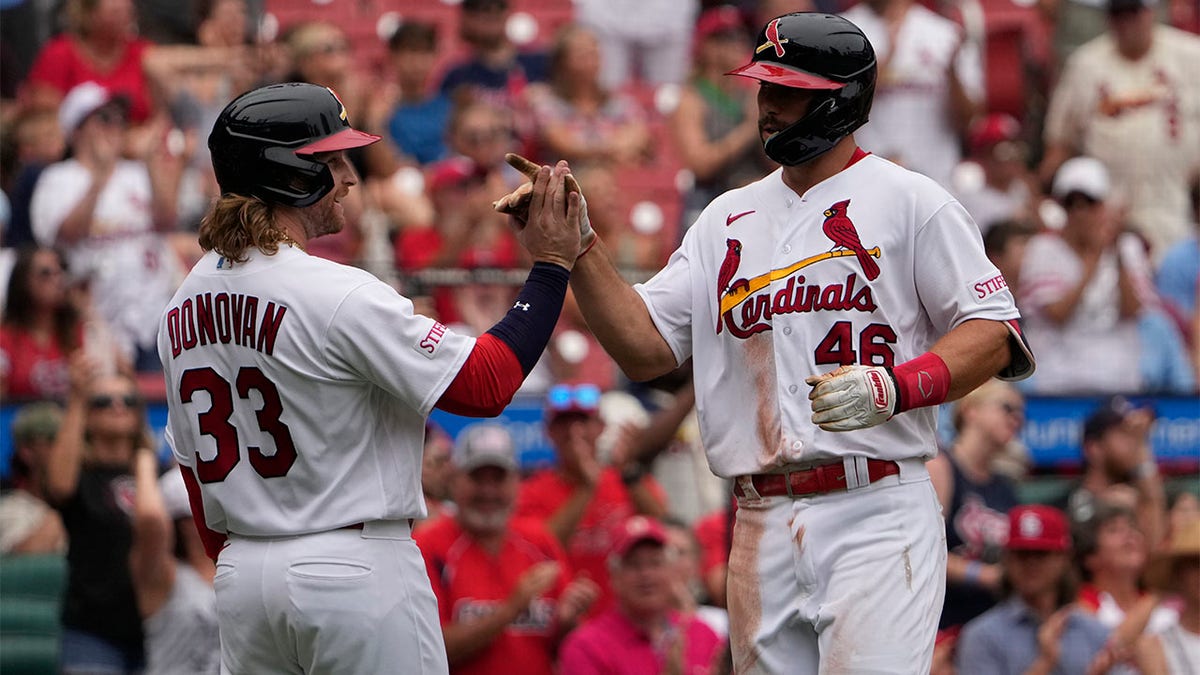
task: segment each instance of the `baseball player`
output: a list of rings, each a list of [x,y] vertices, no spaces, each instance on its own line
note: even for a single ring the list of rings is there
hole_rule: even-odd
[[[436,604],[421,555],[411,538],[411,520],[425,515],[419,476],[425,420],[433,407],[476,416],[498,415],[536,362],[554,327],[579,245],[580,198],[564,190],[565,163],[538,173],[527,223],[519,235],[535,262],[511,312],[478,340],[455,334],[434,320],[414,314],[411,302],[366,272],[308,255],[304,249],[311,239],[343,228],[343,200],[358,180],[343,151],[380,140],[350,127],[345,108],[329,88],[292,82],[261,88],[239,96],[221,112],[208,141],[221,196],[201,225],[199,240],[207,252],[188,275],[163,316],[158,337],[169,408],[167,438],[183,471],[196,523],[217,566],[215,582],[223,673],[445,673],[447,664]]]
[[[613,267],[602,241],[590,242],[572,272],[572,286],[590,327],[627,374],[638,381],[660,376],[693,356],[698,414],[710,467],[717,475],[733,478],[738,502],[729,567],[728,602],[736,673],[928,673],[944,590],[946,555],[943,520],[923,462],[935,455],[935,405],[961,396],[994,375],[1017,379],[1030,373],[1034,363],[1016,328],[1017,310],[1002,277],[984,255],[978,230],[963,208],[933,181],[859,149],[851,133],[868,119],[876,73],[876,55],[859,29],[842,17],[797,12],[772,19],[759,33],[750,63],[730,73],[759,80],[759,125],[766,153],[783,167],[760,181],[719,196],[703,211],[666,267],[649,282],[630,288]]]

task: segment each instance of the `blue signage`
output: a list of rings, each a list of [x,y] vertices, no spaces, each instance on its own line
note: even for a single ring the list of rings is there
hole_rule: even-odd
[[[1056,398],[1028,397],[1025,427],[1021,438],[1028,449],[1035,469],[1044,472],[1077,470],[1080,465],[1083,420],[1104,401],[1098,398]],[[1156,419],[1151,434],[1152,451],[1161,465],[1172,473],[1200,472],[1200,399],[1193,397],[1142,397],[1130,399],[1137,406],[1147,406],[1155,411]],[[517,447],[522,470],[528,471],[555,464],[555,454],[545,435],[541,397],[524,396],[516,398],[498,419],[510,429]],[[19,406],[6,404],[0,407],[0,477],[7,478],[12,447],[10,424]],[[456,439],[471,425],[482,420],[461,417],[435,410],[430,418]],[[165,403],[153,403],[148,406],[148,420],[159,441],[164,460],[170,456],[162,441],[167,414]]]

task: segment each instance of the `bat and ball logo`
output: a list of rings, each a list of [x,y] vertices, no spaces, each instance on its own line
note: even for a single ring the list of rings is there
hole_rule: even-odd
[[[860,286],[857,272],[849,275],[843,283],[805,285],[806,277],[796,273],[806,267],[829,259],[854,256],[863,276],[868,282],[879,278],[880,269],[876,260],[882,253],[878,246],[868,249],[862,242],[856,227],[847,214],[852,200],[846,199],[831,204],[823,213],[822,231],[834,244],[829,250],[809,257],[781,269],[774,269],[751,278],[737,277],[744,249],[741,239],[727,237],[725,256],[718,270],[716,294],[718,309],[717,334],[726,326],[737,337],[743,338],[770,328],[769,320],[773,314],[795,312],[828,311],[858,311],[873,312],[876,307],[870,287],[864,284]],[[755,211],[749,211],[727,216],[727,227]],[[771,283],[787,279],[786,285],[773,294],[768,290]],[[735,321],[734,310],[741,307],[741,322]]]

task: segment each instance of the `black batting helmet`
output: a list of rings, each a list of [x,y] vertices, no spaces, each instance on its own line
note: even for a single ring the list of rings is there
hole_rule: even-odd
[[[219,116],[208,139],[215,174],[222,193],[254,196],[264,201],[297,207],[307,207],[317,202],[335,187],[328,165],[311,159],[312,154],[365,146],[378,141],[381,137],[352,129],[345,108],[330,88],[305,83],[286,83],[267,86],[242,94],[226,106]]]
[[[770,21],[760,32],[751,62],[729,73],[783,86],[823,92],[814,98],[806,115],[795,123],[769,137],[764,145],[767,155],[780,164],[791,166],[810,160],[828,151],[839,141],[867,121],[875,86],[877,68],[874,49],[859,28],[841,16],[811,12],[802,12],[783,15]]]

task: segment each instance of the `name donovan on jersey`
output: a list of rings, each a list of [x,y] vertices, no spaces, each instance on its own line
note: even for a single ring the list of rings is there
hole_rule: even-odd
[[[166,324],[173,358],[194,347],[212,344],[233,344],[247,347],[268,355],[272,354],[278,333],[287,310],[286,306],[269,301],[264,304],[257,296],[236,293],[201,293],[185,299],[166,313]]]

